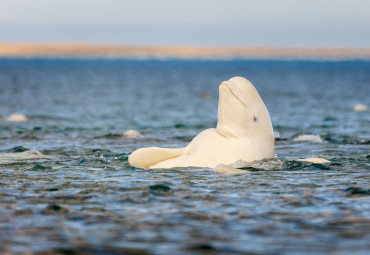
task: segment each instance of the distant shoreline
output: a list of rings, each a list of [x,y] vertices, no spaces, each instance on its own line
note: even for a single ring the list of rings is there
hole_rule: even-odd
[[[0,57],[13,58],[36,58],[40,57],[51,58],[126,58],[145,59],[149,58],[160,59],[172,58],[187,59],[279,59],[317,59],[322,60],[351,59],[370,60],[370,48],[344,48],[314,47],[310,48],[298,47],[289,48],[277,47],[243,47],[191,46],[148,46],[126,45],[98,44],[58,43],[41,43],[37,44],[13,43],[0,43]]]

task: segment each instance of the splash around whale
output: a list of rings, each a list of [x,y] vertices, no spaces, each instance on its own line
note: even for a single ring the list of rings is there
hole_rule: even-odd
[[[162,168],[185,167],[197,167],[214,168],[220,165],[229,165],[239,161],[251,162],[253,161],[271,158],[275,157],[274,134],[272,125],[268,111],[257,91],[250,81],[242,77],[234,77],[226,81],[222,82],[219,87],[218,122],[216,128],[207,129],[198,134],[185,148],[164,148],[154,147],[142,148],[135,151],[130,155],[128,160],[130,165],[139,168]]]

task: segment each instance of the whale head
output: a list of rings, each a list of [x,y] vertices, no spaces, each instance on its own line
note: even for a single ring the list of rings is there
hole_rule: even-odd
[[[274,135],[272,125],[268,111],[266,107],[254,86],[246,79],[242,77],[234,77],[226,81],[222,82],[219,87],[219,94],[218,117],[217,131],[226,138],[237,138],[250,136],[257,137],[261,137],[269,142],[274,144]]]

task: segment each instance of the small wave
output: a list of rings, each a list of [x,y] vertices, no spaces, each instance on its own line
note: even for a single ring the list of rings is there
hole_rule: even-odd
[[[110,133],[100,136],[94,137],[97,139],[120,139],[125,138],[123,134],[119,133]]]
[[[17,153],[22,152],[29,151],[29,149],[22,146],[17,146],[9,149],[1,150],[0,149],[0,154],[3,153]]]
[[[97,138],[110,139],[135,138],[140,138],[142,137],[141,133],[135,130],[128,130],[123,133],[124,134],[118,133],[109,133],[102,136],[95,137]]]
[[[362,145],[366,145],[370,144],[370,140],[369,138],[361,137],[350,136],[340,135],[328,135],[324,136],[325,141],[332,143],[341,144],[345,144]]]
[[[366,195],[370,195],[370,189],[363,188],[359,187],[350,187],[345,190],[345,191],[347,194],[347,196],[357,196]]]
[[[312,142],[323,143],[323,140],[320,135],[304,134],[300,135],[299,135],[293,138],[293,141],[298,142],[303,142],[307,141]]]

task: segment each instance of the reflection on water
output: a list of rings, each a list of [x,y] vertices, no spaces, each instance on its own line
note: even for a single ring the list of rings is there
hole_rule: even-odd
[[[0,61],[0,146],[0,252],[46,254],[229,254],[237,253],[266,254],[366,254],[370,249],[369,122],[369,111],[355,112],[352,107],[358,103],[369,105],[370,62],[236,61],[204,61],[56,60],[4,60]],[[232,171],[189,168],[185,169],[149,170],[131,168],[126,161],[129,153],[138,148],[146,146],[184,147],[200,130],[215,126],[217,118],[218,83],[236,75],[246,76],[254,83],[269,110],[276,133],[276,159],[251,163],[247,168]],[[5,117],[17,112],[25,114],[30,121],[18,123],[5,122]],[[329,164],[321,164],[295,161],[304,157],[323,157],[331,160]],[[129,129],[139,130],[143,137],[127,138],[123,133]]]

